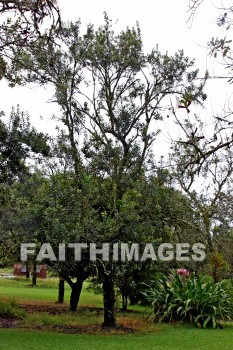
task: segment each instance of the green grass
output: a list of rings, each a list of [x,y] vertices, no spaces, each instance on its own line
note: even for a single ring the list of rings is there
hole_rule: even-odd
[[[10,273],[8,274],[13,274],[13,269],[10,267],[6,268],[0,268],[0,273],[8,273],[6,274]]]
[[[6,279],[0,278],[0,297],[4,297],[13,298],[19,301],[33,301],[54,303],[57,299],[58,289],[58,279],[54,277],[49,279],[38,279],[37,286],[32,288],[30,285],[31,282],[25,278],[10,279]],[[84,282],[83,288],[80,299],[79,306],[99,307],[103,307],[103,299],[102,295],[98,295],[87,289],[88,285],[88,282]],[[65,298],[64,300],[68,305],[70,296],[70,287],[66,282],[65,287]],[[139,305],[129,306],[129,309],[137,311],[144,311],[146,308]],[[119,298],[118,302],[118,306],[121,307],[121,303]]]
[[[48,333],[20,331],[18,330],[0,330],[0,350],[29,350],[33,349],[42,350],[63,350],[67,349],[72,350],[100,350],[110,350],[114,349],[125,350],[132,349],[137,350],[150,350],[152,349],[159,350],[227,350],[232,349],[233,339],[233,331],[232,327],[227,327],[222,330],[202,330],[180,326],[178,327],[166,325],[160,325],[154,334],[138,335],[109,335],[105,336],[97,335],[72,335]]]
[[[118,335],[113,335],[111,331],[101,335],[76,334],[78,335],[48,332],[49,328],[54,325],[79,325],[85,327],[90,325],[101,324],[103,320],[103,314],[93,310],[80,309],[78,312],[73,314],[68,312],[60,315],[52,315],[47,312],[41,312],[29,313],[26,318],[22,320],[21,327],[34,327],[35,325],[35,330],[11,329],[0,329],[0,350],[29,350],[33,349],[42,350],[67,350],[82,350],[91,349],[93,350],[136,349],[175,350],[228,350],[232,348],[233,340],[233,325],[228,325],[223,329],[210,330],[212,329],[202,330],[186,326],[158,324],[153,325],[145,322],[143,319],[143,314],[118,314],[118,322],[127,325],[132,321],[141,323],[140,331],[135,334]],[[25,301],[54,302],[57,298],[57,290],[58,280],[55,278],[44,280],[38,280],[38,286],[33,288],[29,286],[29,281],[23,278],[17,280],[7,279],[0,279],[0,297],[14,298],[19,301]],[[102,296],[86,290],[88,285],[86,282],[81,296],[80,305],[85,306],[89,306],[102,307]],[[70,293],[70,288],[66,284],[66,302],[68,302]],[[45,327],[46,331],[43,332],[36,330],[38,326]],[[143,311],[145,309],[136,305],[135,309]]]
[[[50,302],[54,303],[57,299],[58,289],[58,279],[54,278],[43,280],[38,279],[38,285],[32,288],[30,285],[30,281],[23,278],[16,279],[0,279],[0,297],[6,297],[13,298],[19,301],[29,301]],[[86,290],[87,284],[84,284],[83,290],[81,294],[80,301],[80,306],[89,306],[102,307],[103,304],[101,295],[96,295],[93,293]],[[65,302],[68,303],[70,296],[70,288],[66,283],[65,298]]]

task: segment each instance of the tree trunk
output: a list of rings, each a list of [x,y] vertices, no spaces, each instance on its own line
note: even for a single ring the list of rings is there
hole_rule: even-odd
[[[30,278],[29,265],[27,260],[25,264],[26,264],[26,279],[29,279]]]
[[[203,220],[205,228],[205,233],[207,238],[208,248],[210,253],[214,252],[213,251],[213,242],[211,234],[211,224],[210,215],[209,217],[208,213],[204,212],[202,216],[203,216]]]
[[[60,304],[64,303],[64,296],[65,288],[64,290],[65,284],[65,282],[63,278],[61,277],[59,277],[59,283],[58,298],[58,303],[62,303]]]
[[[103,282],[103,286],[104,306],[104,321],[102,325],[102,326],[107,327],[115,327],[116,323],[115,322],[115,297],[114,286],[113,271],[111,267],[111,271],[107,272],[104,272],[103,277],[104,278]]]
[[[83,281],[81,280],[77,280],[75,284],[74,282],[71,286],[72,290],[71,289],[70,304],[70,311],[76,311],[78,306],[79,301],[81,292],[82,291]]]
[[[37,272],[36,268],[37,264],[36,261],[33,261],[32,276],[32,287],[37,285]]]
[[[122,309],[123,311],[127,311],[128,302],[128,298],[126,294],[122,293]]]

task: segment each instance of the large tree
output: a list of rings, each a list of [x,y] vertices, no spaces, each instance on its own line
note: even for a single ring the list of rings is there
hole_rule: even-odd
[[[154,169],[152,146],[158,134],[156,122],[162,119],[171,95],[182,96],[188,94],[192,96],[193,103],[201,103],[206,96],[203,92],[203,83],[196,85],[197,70],[193,68],[194,63],[180,51],[173,56],[164,55],[157,50],[152,50],[149,54],[143,53],[140,27],[128,28],[117,35],[112,29],[110,19],[105,15],[105,24],[96,30],[91,24],[84,35],[80,35],[80,23],[70,23],[63,31],[63,42],[60,48],[50,43],[47,50],[34,48],[33,50],[21,53],[15,57],[16,66],[25,70],[25,80],[52,85],[55,90],[54,100],[60,105],[62,114],[58,117],[63,124],[62,138],[66,145],[65,150],[68,156],[70,169],[74,171],[76,179],[76,185],[80,192],[81,217],[85,218],[85,176],[89,174],[96,179],[100,189],[100,198],[95,207],[99,215],[99,223],[96,227],[100,243],[104,241],[112,243],[124,240],[125,234],[125,227],[119,220],[124,199],[129,190],[133,189],[137,180]],[[114,265],[112,261],[107,262],[99,261],[98,271],[103,277],[104,309],[104,326],[115,326],[114,307],[115,303],[114,288]]]

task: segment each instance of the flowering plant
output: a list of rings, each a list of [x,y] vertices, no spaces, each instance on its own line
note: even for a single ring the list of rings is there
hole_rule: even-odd
[[[186,277],[190,277],[190,272],[187,270],[183,268],[181,269],[177,269],[177,271],[176,271],[178,275]]]

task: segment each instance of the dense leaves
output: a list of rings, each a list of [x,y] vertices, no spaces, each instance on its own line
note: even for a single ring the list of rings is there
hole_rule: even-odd
[[[160,275],[156,281],[154,288],[147,292],[147,299],[152,303],[154,310],[155,318],[161,320],[169,321],[178,320],[194,324],[202,328],[211,327],[215,328],[222,321],[232,320],[233,316],[232,294],[233,290],[225,286],[223,281],[215,284],[210,277],[202,275],[196,276],[192,272],[190,276],[183,274],[179,274],[179,269],[178,272],[174,271],[168,275]]]

